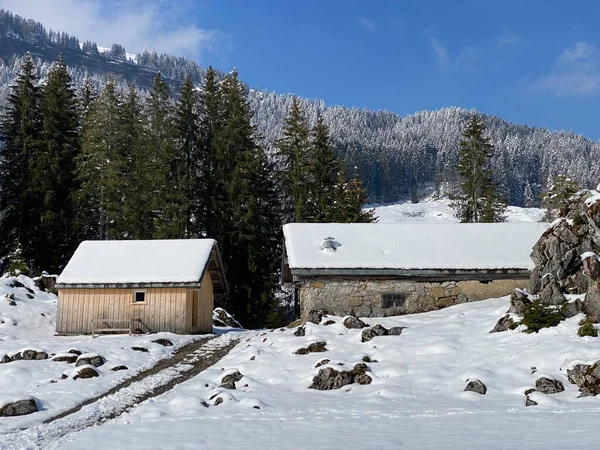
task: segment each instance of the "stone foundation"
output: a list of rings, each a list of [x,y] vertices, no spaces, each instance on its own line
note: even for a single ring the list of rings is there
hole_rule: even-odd
[[[367,281],[345,280],[330,280],[306,281],[301,284],[299,295],[302,318],[306,318],[307,313],[313,309],[324,309],[335,315],[342,315],[354,314],[359,317],[381,317],[430,311],[462,303],[509,295],[516,288],[524,289],[528,284],[529,279],[504,279],[487,282],[472,281],[442,282],[420,282],[401,280],[373,280]],[[383,297],[385,293],[403,294],[403,307],[383,308]]]

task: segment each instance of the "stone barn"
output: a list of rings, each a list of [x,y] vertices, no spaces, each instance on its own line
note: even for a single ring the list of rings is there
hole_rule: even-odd
[[[227,287],[217,243],[211,239],[192,239],[188,240],[149,240],[83,241],[57,280],[58,306],[56,330],[58,334],[91,334],[105,332],[151,332],[212,333],[213,295],[226,293]]]
[[[386,316],[429,311],[461,303],[508,295],[516,288],[527,288],[534,264],[530,257],[531,249],[549,225],[545,223],[444,224],[297,224],[284,225],[284,250],[282,266],[282,283],[294,287],[303,319],[311,309],[322,309],[337,315],[355,314],[362,317]]]

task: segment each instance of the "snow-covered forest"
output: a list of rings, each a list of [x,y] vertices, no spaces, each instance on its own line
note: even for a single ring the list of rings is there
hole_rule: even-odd
[[[446,108],[435,111],[422,111],[405,117],[389,112],[326,105],[323,101],[302,99],[301,104],[311,121],[315,122],[318,112],[322,114],[331,131],[332,140],[338,153],[346,158],[349,174],[358,176],[366,187],[371,201],[385,203],[418,196],[421,192],[435,188],[442,194],[456,182],[455,168],[458,156],[458,144],[460,133],[472,112],[459,108]],[[570,132],[556,131],[509,123],[500,118],[484,114],[485,125],[492,138],[495,148],[492,165],[500,193],[513,205],[530,206],[539,204],[539,194],[545,190],[554,175],[564,173],[585,187],[594,187],[600,176],[600,143]],[[78,39],[60,32],[48,31],[40,23],[13,16],[10,12],[0,11],[0,49],[8,39],[17,39],[38,47],[51,46],[81,53],[83,57],[95,56],[111,60],[111,66],[136,65],[150,73],[160,71],[172,85],[178,85],[187,72],[196,83],[201,82],[204,70],[191,60],[145,50],[134,57],[117,44],[105,50],[92,42],[79,43]],[[271,152],[281,132],[293,99],[292,95],[250,89],[248,97],[264,148]],[[98,88],[103,87],[112,72],[91,72],[84,64],[72,64],[67,61],[76,89],[88,78]],[[0,104],[3,103],[22,62],[22,55],[13,55],[0,68]],[[40,76],[44,80],[53,60],[36,57],[34,61]],[[117,77],[118,88],[124,91],[128,83],[137,80]],[[142,86],[140,91],[144,97],[148,90]]]

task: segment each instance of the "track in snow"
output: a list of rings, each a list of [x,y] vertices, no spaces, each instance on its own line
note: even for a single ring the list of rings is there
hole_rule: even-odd
[[[137,405],[144,401],[162,394],[195,376],[216,363],[233,349],[241,338],[230,333],[214,338],[197,341],[182,348],[172,357],[161,361],[155,366],[125,381],[102,395],[89,400],[32,428],[15,432],[10,432],[0,436],[0,449],[51,449],[56,447],[61,439],[68,435],[115,418],[129,411]]]

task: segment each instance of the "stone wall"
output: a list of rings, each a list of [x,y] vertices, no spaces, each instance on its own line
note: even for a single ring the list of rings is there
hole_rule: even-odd
[[[311,309],[324,309],[333,314],[340,315],[354,314],[360,317],[381,317],[430,311],[466,302],[476,301],[508,295],[516,288],[526,288],[529,279],[505,279],[484,283],[477,281],[437,282],[420,282],[401,280],[371,280],[367,281],[347,280],[325,280],[305,281],[300,288],[300,305],[303,319]],[[382,297],[383,293],[402,293],[404,298],[404,306],[400,308],[383,308]]]

